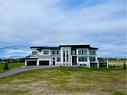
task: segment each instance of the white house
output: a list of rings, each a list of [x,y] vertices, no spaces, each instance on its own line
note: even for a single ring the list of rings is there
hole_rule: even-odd
[[[89,45],[60,45],[56,47],[40,46],[31,46],[32,51],[31,55],[26,57],[25,64],[25,66],[38,66],[51,65],[68,66],[73,66],[73,65],[89,67],[98,67],[99,69],[99,64],[97,56],[97,52],[98,48],[92,47]]]

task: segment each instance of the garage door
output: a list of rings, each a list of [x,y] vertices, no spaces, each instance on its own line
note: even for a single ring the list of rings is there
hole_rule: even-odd
[[[93,68],[97,68],[97,63],[90,63],[90,67]]]
[[[27,61],[27,66],[36,66],[37,65],[37,61]]]
[[[47,60],[43,61],[39,61],[39,65],[49,65],[49,61]]]

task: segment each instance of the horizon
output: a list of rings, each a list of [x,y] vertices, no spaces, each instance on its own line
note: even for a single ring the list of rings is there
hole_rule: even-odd
[[[30,46],[39,45],[39,46],[43,45],[50,46],[55,46],[61,44],[80,44],[80,43],[84,44],[89,43],[91,46],[99,48],[98,53],[98,57],[102,57],[123,58],[127,58],[126,36],[126,1],[124,0],[47,0],[49,1],[43,0],[44,1],[40,0],[33,1],[35,0],[28,1],[30,0],[24,0],[20,1],[14,0],[8,1],[10,0],[8,0],[0,1],[0,39],[1,37],[0,44],[0,58],[10,58],[15,56],[22,57],[28,56],[31,53]]]

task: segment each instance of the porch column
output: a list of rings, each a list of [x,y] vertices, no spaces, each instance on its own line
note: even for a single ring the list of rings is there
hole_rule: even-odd
[[[25,66],[27,66],[27,61],[25,59]]]
[[[37,66],[39,66],[39,60],[37,60]]]

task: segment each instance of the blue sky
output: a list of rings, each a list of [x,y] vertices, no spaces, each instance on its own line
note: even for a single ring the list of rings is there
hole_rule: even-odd
[[[125,11],[125,0],[1,0],[0,3],[0,58],[5,58],[17,56],[21,56],[22,57],[30,54],[30,49],[28,48],[32,45],[48,45],[53,46],[61,44],[89,44],[91,45],[99,48],[98,52],[98,56],[105,57],[125,57],[126,55],[126,43],[125,41],[126,35],[125,18],[126,20]]]

